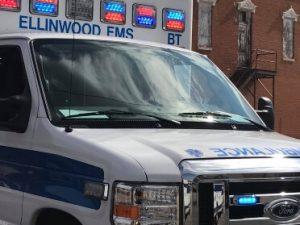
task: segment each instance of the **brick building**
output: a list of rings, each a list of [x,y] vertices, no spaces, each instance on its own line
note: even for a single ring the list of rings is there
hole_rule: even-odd
[[[253,106],[257,104],[258,96],[267,96],[273,100],[276,114],[276,130],[284,134],[298,138],[300,138],[300,22],[298,22],[298,12],[300,15],[300,0],[199,0],[195,0],[194,4],[193,45],[193,50],[208,55],[230,78],[242,92]]]

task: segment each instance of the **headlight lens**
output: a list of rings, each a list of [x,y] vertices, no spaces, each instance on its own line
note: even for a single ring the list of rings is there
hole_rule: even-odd
[[[114,205],[113,214],[113,218],[115,225],[126,225],[124,224],[133,225],[179,225],[179,186],[174,185],[170,186],[164,185],[146,185],[118,183],[115,187]]]

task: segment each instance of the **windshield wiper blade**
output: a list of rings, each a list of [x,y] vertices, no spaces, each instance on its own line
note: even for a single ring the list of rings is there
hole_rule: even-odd
[[[104,115],[110,116],[117,115],[133,115],[131,116],[138,115],[145,116],[154,118],[161,122],[165,122],[177,125],[181,125],[181,122],[179,121],[168,118],[158,115],[145,112],[126,111],[118,110],[105,110],[103,111],[98,111],[86,113],[82,113],[66,116],[62,118],[62,120],[71,119],[75,118],[91,116]]]
[[[96,111],[85,113],[81,113],[65,116],[62,119],[78,118],[83,117],[94,116],[101,115],[105,115],[109,116],[114,115],[135,115],[131,112],[119,110],[104,110],[102,111]]]
[[[236,115],[240,117],[244,120],[245,120],[251,124],[262,130],[267,131],[271,131],[271,129],[265,126],[250,119],[236,114],[232,114],[224,112],[218,111],[214,112],[206,111],[201,111],[197,112],[189,112],[177,114],[180,116],[211,116],[222,117],[231,118]]]
[[[231,118],[231,115],[226,113],[218,112],[204,111],[201,111],[197,112],[188,112],[180,113],[177,115],[185,117],[194,116],[211,116],[224,117]]]

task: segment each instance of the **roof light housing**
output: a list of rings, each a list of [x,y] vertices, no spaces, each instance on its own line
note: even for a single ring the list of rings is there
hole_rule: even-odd
[[[157,14],[156,7],[148,5],[136,4],[134,4],[133,7],[133,26],[145,28],[149,28],[153,29],[156,28],[157,20]]]
[[[66,11],[66,17],[70,19],[74,19],[88,21],[92,21],[93,19],[93,7],[94,1],[92,0],[67,0]]]
[[[101,3],[101,21],[105,23],[107,23],[123,25],[126,23],[126,5],[124,2],[118,1],[103,0]]]
[[[20,0],[0,0],[0,10],[11,11],[15,11],[17,12],[21,10],[21,4]]]
[[[53,16],[57,16],[58,14],[58,0],[30,0],[30,12],[33,14],[42,15]]]
[[[183,32],[184,32],[185,28],[185,14],[183,10],[181,10],[165,8],[164,10],[163,8],[163,29],[168,31]]]

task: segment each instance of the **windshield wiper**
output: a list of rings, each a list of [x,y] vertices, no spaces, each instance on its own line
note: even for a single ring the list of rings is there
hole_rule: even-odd
[[[171,124],[180,125],[181,125],[181,122],[179,121],[168,118],[158,115],[145,112],[141,112],[116,110],[105,110],[101,111],[97,111],[86,113],[82,113],[66,116],[61,119],[64,120],[76,118],[92,116],[103,115],[111,116],[118,115],[125,115],[134,116],[136,115],[145,116],[157,119],[160,122],[166,122]]]
[[[232,114],[224,112],[218,111],[214,112],[208,111],[200,111],[198,112],[191,112],[181,113],[177,115],[185,117],[194,116],[210,116],[223,117],[232,119],[233,116],[238,116],[260,129],[265,131],[269,131],[272,130],[267,127],[248,118],[236,114]]]
[[[210,116],[225,117],[229,118],[233,117],[229,114],[220,112],[203,111],[202,111],[198,111],[200,112],[188,112],[180,113],[177,115],[185,117],[196,116]]]

